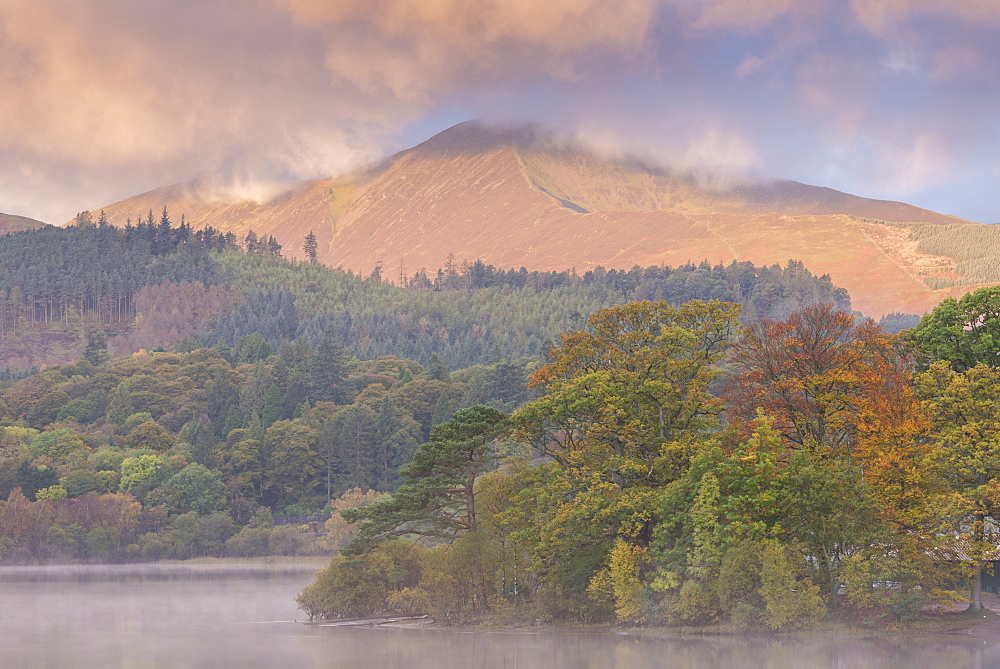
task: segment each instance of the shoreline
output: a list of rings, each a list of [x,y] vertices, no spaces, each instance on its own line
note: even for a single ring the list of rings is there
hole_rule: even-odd
[[[304,625],[316,627],[353,627],[391,629],[424,629],[513,634],[562,633],[571,634],[604,634],[657,639],[777,639],[814,638],[819,637],[848,640],[885,640],[922,637],[926,638],[937,637],[989,639],[1000,642],[1000,616],[988,610],[980,621],[967,612],[929,614],[910,625],[897,625],[874,629],[832,622],[812,628],[781,631],[764,629],[739,629],[721,626],[679,627],[656,626],[646,627],[623,627],[612,625],[580,625],[556,623],[533,625],[497,625],[487,621],[453,624],[439,622],[429,615],[367,617],[354,619],[319,619],[299,622]]]

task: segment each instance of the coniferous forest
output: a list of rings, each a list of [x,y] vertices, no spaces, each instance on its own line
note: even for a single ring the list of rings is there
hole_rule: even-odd
[[[877,623],[913,619],[927,603],[953,601],[966,580],[981,584],[996,518],[999,415],[994,408],[1000,290],[986,289],[944,304],[902,334],[891,332],[916,320],[897,313],[880,325],[851,312],[848,295],[798,263],[760,268],[744,263],[554,273],[511,270],[447,258],[441,269],[388,279],[378,266],[367,277],[283,258],[277,242],[173,225],[166,211],[119,230],[81,213],[75,225],[0,236],[0,341],[8,370],[0,394],[0,562],[145,561],[199,556],[336,555],[298,601],[311,618],[429,613],[441,619],[568,620],[638,624],[728,624],[775,629],[806,626],[830,614]]]
[[[84,354],[89,339],[104,339],[112,356],[143,350],[223,344],[234,348],[245,335],[259,334],[274,351],[284,342],[304,337],[312,346],[332,327],[350,354],[365,360],[391,354],[427,363],[435,353],[452,369],[488,362],[540,355],[564,330],[580,327],[595,309],[639,299],[664,300],[679,303],[692,299],[721,299],[744,304],[744,318],[781,317],[808,304],[831,303],[848,310],[850,298],[826,277],[815,277],[799,263],[758,268],[748,263],[638,268],[626,271],[596,269],[582,274],[498,269],[483,263],[442,258],[442,269],[386,278],[378,267],[367,276],[281,259],[281,248],[273,238],[260,241],[252,231],[243,239],[208,228],[194,232],[184,222],[174,226],[167,211],[118,229],[82,211],[75,224],[64,228],[49,227],[0,236],[0,369],[9,375],[77,360]]]

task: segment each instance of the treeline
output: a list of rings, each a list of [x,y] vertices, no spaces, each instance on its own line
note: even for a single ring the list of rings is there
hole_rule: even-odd
[[[564,330],[579,327],[594,310],[638,299],[666,300],[676,304],[693,299],[734,301],[744,306],[744,319],[779,318],[810,304],[832,303],[849,311],[849,296],[826,276],[814,277],[799,261],[786,266],[756,267],[750,263],[710,264],[589,271],[583,274],[499,269],[480,261],[456,263],[451,257],[433,276],[422,270],[395,283],[384,280],[380,266],[364,276],[280,258],[281,244],[250,231],[243,239],[209,228],[194,231],[183,219],[175,226],[165,208],[157,220],[152,213],[121,228],[111,227],[102,213],[96,220],[85,211],[67,228],[48,227],[0,236],[0,369],[19,370],[71,362],[82,355],[87,337],[98,333],[108,339],[113,355],[145,349],[171,349],[186,339],[185,347],[226,343],[232,347],[244,335],[259,333],[274,348],[302,336],[314,346],[325,330],[333,328],[350,353],[363,360],[394,354],[426,364],[435,354],[453,368],[543,354]]]
[[[247,296],[245,303],[221,320],[215,329],[201,338],[211,346],[222,340],[232,346],[240,336],[258,331],[275,347],[292,333],[315,343],[322,332],[332,327],[351,353],[364,360],[393,354],[426,363],[435,354],[451,368],[544,354],[563,331],[583,326],[588,315],[601,308],[641,299],[665,300],[677,304],[694,299],[733,301],[742,304],[746,321],[763,317],[780,318],[804,306],[831,303],[848,312],[851,306],[847,292],[834,286],[828,276],[815,277],[800,262],[790,261],[787,266],[756,267],[748,262],[725,265],[689,264],[678,268],[660,267],[589,271],[580,276],[572,272],[503,271],[476,260],[439,271],[432,282],[420,272],[401,287],[384,281],[378,271],[365,278],[310,263],[274,262],[241,254],[227,254],[220,258],[232,287]]]
[[[151,219],[120,229],[109,226],[103,215],[95,225],[83,214],[78,216],[76,225],[65,228],[44,227],[0,237],[0,336],[17,332],[22,327],[59,322],[68,325],[88,316],[99,324],[116,324],[130,321],[134,316],[133,296],[142,286],[167,281],[178,282],[196,280],[208,286],[216,281],[216,270],[198,236],[185,224],[173,228],[165,210],[159,224]]]
[[[309,616],[340,617],[425,613],[447,620],[493,619],[511,622],[546,620],[616,621],[625,624],[729,625],[741,628],[789,629],[811,625],[827,616],[868,626],[914,620],[928,603],[961,601],[961,582],[971,583],[972,609],[981,609],[981,574],[996,552],[1000,453],[1000,370],[996,348],[1000,289],[992,288],[943,304],[902,338],[830,307],[808,307],[785,318],[738,326],[738,305],[718,302],[638,302],[595,312],[585,329],[567,332],[529,382],[542,394],[509,414],[483,405],[462,410],[434,430],[401,473],[402,483],[394,493],[341,513],[357,534],[298,599]],[[534,457],[504,457],[510,439],[533,446]]]
[[[78,214],[73,225],[64,228],[46,227],[0,236],[0,367],[17,370],[78,359],[87,335],[113,336],[133,333],[139,312],[155,313],[159,305],[149,299],[158,292],[149,288],[167,285],[198,285],[203,291],[216,289],[222,279],[216,257],[221,252],[243,252],[259,257],[280,258],[281,247],[273,237],[259,240],[253,230],[241,241],[233,233],[221,233],[211,227],[195,231],[183,221],[175,226],[165,208],[157,222],[151,210],[146,218],[117,229],[109,225],[103,212],[95,222],[89,211]],[[210,299],[200,307],[203,314],[207,305],[217,307],[210,320],[174,321],[172,329],[186,327],[189,332],[207,330],[229,305],[227,300]],[[181,338],[170,335],[150,345],[172,346]]]
[[[323,510],[353,489],[389,491],[398,486],[398,472],[433,428],[461,407],[484,402],[510,410],[527,397],[526,378],[531,367],[509,361],[450,372],[437,357],[427,366],[391,356],[364,362],[348,356],[333,333],[326,333],[314,348],[301,338],[274,350],[258,333],[240,338],[235,347],[201,348],[179,353],[145,352],[109,360],[99,341],[92,341],[85,360],[3,384],[0,394],[0,500],[0,557],[0,561],[128,561],[215,555],[296,554],[326,550],[342,529],[338,516],[327,529],[316,523],[309,526],[274,524],[273,516],[297,516]]]

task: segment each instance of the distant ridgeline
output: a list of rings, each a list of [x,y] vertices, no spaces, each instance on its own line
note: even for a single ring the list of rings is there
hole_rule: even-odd
[[[741,302],[745,321],[783,317],[804,306],[831,303],[841,310],[850,310],[849,296],[826,276],[816,278],[800,262],[756,268],[750,262],[606,270],[599,268],[585,273],[500,270],[481,261],[457,263],[449,257],[443,269],[385,280],[380,266],[365,277],[319,265],[282,259],[280,244],[250,232],[244,240],[210,229],[194,231],[183,222],[175,227],[165,209],[158,221],[152,216],[123,228],[110,227],[102,215],[95,223],[85,211],[72,226],[19,232],[0,237],[0,369],[21,370],[76,361],[107,338],[108,354],[121,355],[144,349],[191,349],[199,345],[236,347],[246,336],[258,334],[275,352],[283,343],[303,337],[314,346],[328,329],[341,339],[348,353],[365,360],[391,354],[427,363],[435,353],[451,368],[537,355],[557,342],[559,332],[583,327],[589,314],[601,308],[636,300],[666,300],[676,305],[693,299]]]

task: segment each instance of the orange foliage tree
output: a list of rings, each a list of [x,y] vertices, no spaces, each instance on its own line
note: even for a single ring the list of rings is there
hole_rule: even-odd
[[[732,359],[739,371],[726,383],[727,412],[732,421],[743,422],[752,420],[760,409],[773,418],[788,447],[814,451],[820,454],[848,453],[856,441],[859,408],[887,372],[893,369],[898,356],[897,338],[884,332],[871,320],[856,322],[851,314],[837,311],[830,305],[805,308],[782,321],[763,320],[747,326],[734,347]]]

